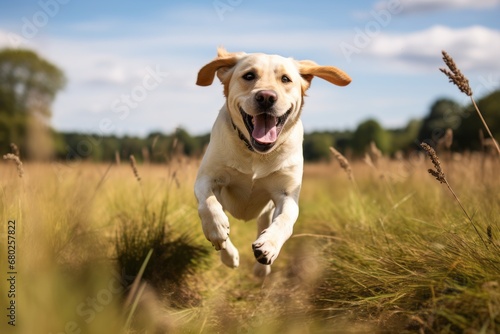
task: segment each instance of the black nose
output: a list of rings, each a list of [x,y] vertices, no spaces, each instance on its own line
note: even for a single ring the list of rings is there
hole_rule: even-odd
[[[261,90],[256,93],[255,98],[256,101],[259,107],[266,109],[272,107],[276,101],[277,99],[277,93],[273,90]]]

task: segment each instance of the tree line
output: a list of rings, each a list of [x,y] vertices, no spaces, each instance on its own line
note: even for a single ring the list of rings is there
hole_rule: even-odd
[[[451,149],[458,152],[468,150],[483,150],[480,132],[482,125],[472,106],[462,106],[451,99],[439,99],[434,102],[425,118],[411,120],[402,128],[384,129],[376,119],[369,119],[362,122],[354,130],[336,131],[318,131],[305,134],[303,143],[304,157],[306,161],[331,160],[330,146],[334,146],[340,151],[354,157],[362,157],[372,141],[384,155],[394,156],[398,151],[404,155],[419,148],[420,142],[426,142],[435,148],[447,129],[453,129],[453,143]],[[178,128],[172,134],[152,133],[145,137],[109,136],[99,138],[94,135],[78,133],[57,133],[57,159],[89,159],[95,161],[108,161],[126,158],[132,154],[137,158],[153,162],[166,162],[174,156],[182,155],[193,157],[200,157],[209,141],[210,135],[192,136],[183,128]],[[500,89],[482,98],[477,103],[493,133],[500,134]]]
[[[65,85],[66,79],[62,71],[30,50],[7,50],[0,51],[0,153],[4,154],[9,152],[10,143],[15,143],[21,150],[23,159],[53,159],[69,161],[78,160],[86,160],[100,162],[128,159],[129,155],[135,155],[136,159],[151,162],[164,162],[178,156],[200,157],[209,141],[209,134],[193,136],[181,127],[169,134],[154,132],[144,137],[104,135],[70,132],[59,132],[50,128],[51,105],[56,95]],[[329,146],[333,146],[352,157],[362,156],[372,141],[384,155],[393,155],[398,152],[405,153],[418,149],[418,144],[423,141],[435,147],[448,129],[452,129],[454,140],[451,149],[455,151],[474,150],[482,150],[482,139],[480,133],[482,125],[472,105],[462,106],[451,99],[438,99],[431,107],[425,118],[410,120],[403,128],[385,129],[376,119],[369,119],[362,122],[353,130],[337,131],[318,131],[305,134],[303,148],[306,161],[330,160]],[[500,90],[496,90],[480,99],[477,103],[493,133],[500,136]]]

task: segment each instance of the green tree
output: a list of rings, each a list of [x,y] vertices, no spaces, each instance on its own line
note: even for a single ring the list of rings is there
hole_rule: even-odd
[[[352,141],[352,147],[355,154],[360,155],[364,153],[371,141],[374,141],[378,148],[385,154],[389,153],[391,145],[391,138],[390,133],[383,129],[379,123],[376,120],[370,119],[359,124],[357,128],[353,134]]]
[[[439,139],[444,136],[446,129],[450,128],[455,131],[462,123],[464,113],[464,109],[460,105],[453,101],[448,99],[438,99],[431,107],[429,114],[424,119],[418,135],[419,142],[425,142],[432,146],[435,146]]]
[[[303,149],[304,159],[307,161],[311,161],[330,160],[330,154],[329,147],[334,144],[334,138],[332,134],[327,132],[313,132],[304,136]]]
[[[30,50],[6,49],[0,51],[0,150],[5,151],[10,142],[15,142],[26,153],[28,158],[44,158],[51,154],[53,137],[49,128],[49,123],[51,115],[51,105],[57,94],[66,85],[66,80],[62,71],[57,67]]]
[[[177,143],[178,147],[176,147],[182,151],[178,153],[182,153],[188,156],[192,156],[193,155],[199,150],[198,143],[195,138],[194,138],[184,129],[180,127],[178,128],[177,128],[174,135],[177,140]]]
[[[465,108],[460,126],[457,129],[454,135],[454,140],[460,149],[480,149],[479,134],[479,130],[482,129],[486,137],[487,135],[485,129],[476,112],[473,106],[470,105]],[[500,142],[500,90],[497,90],[476,101],[477,104],[487,124],[496,140]]]
[[[391,134],[391,144],[390,153],[392,154],[398,151],[404,151],[412,148],[412,146],[417,142],[418,144],[418,139],[419,132],[422,126],[422,120],[411,119],[408,123],[404,128],[391,130],[389,131]]]

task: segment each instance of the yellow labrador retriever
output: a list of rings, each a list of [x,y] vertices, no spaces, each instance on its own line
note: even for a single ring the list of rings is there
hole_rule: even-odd
[[[197,85],[204,86],[211,85],[216,74],[223,84],[226,101],[219,113],[212,130],[209,144],[200,166],[195,184],[195,194],[198,201],[198,210],[204,234],[217,250],[221,251],[221,260],[225,265],[234,268],[239,266],[239,253],[229,238],[230,226],[225,210],[238,219],[249,220],[257,218],[258,232],[257,240],[251,245],[257,262],[254,268],[254,275],[264,276],[270,273],[270,265],[274,262],[286,240],[292,235],[293,227],[299,212],[298,202],[303,172],[303,157],[302,152],[303,128],[300,117],[306,91],[309,87],[314,75],[338,86],[344,86],[350,83],[350,77],[340,69],[330,66],[320,66],[309,60],[298,61],[276,55],[236,53],[230,53],[219,47],[217,57],[198,72]]]

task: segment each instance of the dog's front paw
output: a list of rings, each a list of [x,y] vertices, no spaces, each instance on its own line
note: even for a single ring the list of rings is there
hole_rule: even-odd
[[[220,256],[223,263],[230,268],[237,268],[239,265],[239,253],[238,251],[232,243],[229,238],[226,241],[226,248],[221,250]]]
[[[253,252],[256,259],[259,263],[266,265],[271,265],[277,257],[279,253],[280,249],[276,244],[276,242],[271,239],[269,239],[265,231],[261,235],[252,245]]]
[[[202,223],[202,227],[206,238],[210,241],[217,251],[222,249],[226,249],[226,241],[229,236],[229,222],[227,218],[221,222]]]

